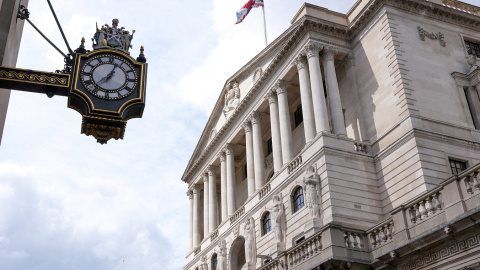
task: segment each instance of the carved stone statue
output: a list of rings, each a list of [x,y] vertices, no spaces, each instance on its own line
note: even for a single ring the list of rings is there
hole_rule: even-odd
[[[305,200],[306,206],[309,210],[309,212],[312,218],[321,218],[320,191],[320,186],[319,176],[317,172],[316,164],[307,169],[303,181],[306,189],[305,194]]]
[[[273,206],[271,210],[272,216],[272,220],[274,225],[273,228],[276,241],[282,243],[284,242],[284,235],[285,237],[284,228],[284,207],[281,201],[281,197],[279,195],[275,195],[273,198]]]
[[[225,97],[225,103],[224,110],[223,110],[226,117],[228,117],[233,110],[237,107],[240,101],[240,91],[238,82],[235,81],[232,88],[230,90],[230,83],[226,85],[226,89],[227,91]]]
[[[225,239],[218,244],[217,264],[217,270],[226,270],[226,266],[225,268],[226,262],[226,244]]]
[[[245,253],[246,265],[247,269],[250,269],[252,265],[253,267],[255,264],[256,255],[255,248],[255,233],[253,219],[250,218],[246,220],[244,227],[245,249]]]

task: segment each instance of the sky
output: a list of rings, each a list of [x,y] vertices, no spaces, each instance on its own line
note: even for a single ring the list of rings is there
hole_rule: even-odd
[[[81,115],[67,106],[67,97],[56,96],[50,99],[46,95],[12,90],[0,152],[0,269],[59,270],[159,269],[164,270],[182,269],[188,252],[188,225],[189,201],[186,195],[187,185],[180,179],[226,80],[264,48],[261,9],[253,9],[242,24],[235,25],[235,13],[247,0],[161,1],[51,0],[71,47],[78,48],[82,36],[86,38],[87,49],[91,49],[91,38],[95,31],[95,24],[111,24],[112,18],[118,18],[120,27],[136,31],[132,43],[131,55],[137,58],[140,45],[144,45],[148,66],[146,107],[142,118],[129,120],[123,140],[111,140],[105,145],[99,145],[93,137],[80,134]],[[16,67],[47,71],[63,70],[63,57],[26,23]],[[304,1],[275,1],[265,0],[265,10],[269,43],[290,26],[290,22]],[[63,51],[67,51],[46,1],[29,0],[30,20]],[[351,8],[355,1],[313,0],[309,2],[344,14]]]

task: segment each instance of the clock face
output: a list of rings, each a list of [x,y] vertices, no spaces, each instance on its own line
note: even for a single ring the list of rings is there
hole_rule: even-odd
[[[125,59],[117,55],[105,54],[100,54],[88,59],[81,68],[81,73],[80,75],[83,86],[93,95],[102,99],[112,100],[121,99],[131,94],[135,88],[138,80],[137,75],[132,65]]]

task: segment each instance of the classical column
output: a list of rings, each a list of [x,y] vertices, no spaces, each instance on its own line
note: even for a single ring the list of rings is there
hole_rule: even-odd
[[[204,238],[206,238],[209,234],[209,191],[208,174],[206,171],[203,175],[204,183],[204,209],[203,207],[204,213],[204,224],[203,222],[204,228]]]
[[[218,225],[217,222],[217,201],[216,180],[216,171],[217,167],[213,165],[209,165],[207,169],[209,181],[209,229],[210,233],[213,233],[216,229]]]
[[[331,113],[333,129],[333,133],[339,135],[345,135],[346,132],[343,113],[340,96],[337,79],[334,63],[334,56],[336,52],[335,48],[329,47],[325,47],[323,51],[323,56],[324,64],[326,75],[326,81],[328,92],[328,96],[330,104]]]
[[[230,143],[227,143],[225,149],[226,158],[227,184],[227,202],[228,216],[229,216],[233,215],[236,209],[235,194],[235,174],[234,157],[234,153],[235,145]]]
[[[263,113],[254,111],[251,116],[252,129],[253,137],[254,163],[255,179],[255,187],[257,191],[262,188],[265,182],[265,169],[264,164],[265,160],[262,141],[261,122],[261,118],[263,117]]]
[[[290,115],[289,110],[287,93],[287,89],[290,84],[288,81],[279,80],[276,84],[276,91],[278,98],[279,109],[280,129],[282,150],[283,164],[288,164],[292,160],[293,156],[293,143],[291,126],[290,121]]]
[[[220,165],[221,177],[221,189],[220,187],[221,193],[221,220],[223,221],[227,219],[228,218],[227,201],[227,180],[226,161],[225,153],[221,152],[217,155],[220,160],[221,166]]]
[[[272,91],[268,91],[265,98],[268,100],[270,108],[270,119],[271,127],[273,155],[274,169],[275,172],[279,171],[283,166],[282,153],[280,134],[280,124],[278,110],[278,104],[276,94]]]
[[[313,110],[312,95],[309,75],[309,71],[307,67],[307,61],[304,56],[300,55],[295,59],[294,64],[297,68],[299,76],[300,92],[301,99],[304,128],[305,141],[307,143],[314,139],[316,133],[315,126],[315,122]]]
[[[190,190],[187,192],[187,196],[189,197],[190,206],[189,217],[189,250],[192,251],[193,251],[194,246],[193,243],[193,230],[194,226],[193,221],[194,205],[193,200],[193,192],[194,191]]]
[[[200,210],[200,199],[201,185],[197,184],[196,183],[193,187],[193,247],[195,248],[199,246],[201,242],[200,227],[200,216],[199,218]]]
[[[246,142],[246,149],[247,171],[247,177],[248,193],[248,197],[252,196],[255,192],[255,184],[254,163],[254,153],[253,146],[252,129],[250,121],[246,121],[242,126],[245,132]]]
[[[312,94],[313,108],[317,133],[323,131],[330,131],[328,117],[327,107],[325,97],[325,92],[323,87],[322,76],[319,59],[319,51],[324,48],[315,43],[311,42],[306,46],[306,55],[307,55],[310,74],[310,78]]]

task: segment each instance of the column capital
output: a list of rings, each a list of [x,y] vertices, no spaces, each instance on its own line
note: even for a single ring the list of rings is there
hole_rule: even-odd
[[[273,89],[268,91],[267,92],[264,98],[267,100],[268,100],[269,104],[276,103],[277,103],[276,95]]]
[[[250,133],[252,130],[251,123],[248,119],[248,121],[245,121],[242,125],[243,130],[244,128],[245,133]]]
[[[305,47],[305,53],[307,57],[308,58],[315,57],[319,57],[319,53],[324,47],[316,42],[310,41],[309,41]]]
[[[278,80],[275,85],[276,87],[276,91],[277,95],[281,94],[286,93],[288,87],[290,86],[290,82],[288,81],[282,80]]]
[[[214,176],[217,170],[217,166],[213,165],[209,165],[207,168],[208,177],[209,176]]]
[[[334,55],[337,53],[337,49],[336,49],[333,47],[329,46],[325,46],[323,50],[323,57],[324,61],[329,61],[334,59]]]
[[[296,66],[298,70],[300,70],[308,67],[307,59],[306,59],[304,55],[300,54],[295,59],[292,64]]]
[[[189,200],[193,200],[193,190],[188,190],[186,194],[189,198]]]
[[[264,113],[256,111],[253,111],[251,115],[251,119],[252,125],[260,124],[260,122],[264,115]]]
[[[194,184],[192,188],[193,194],[198,194],[200,193],[202,189],[202,185],[200,184]]]
[[[224,150],[226,155],[232,155],[232,156],[234,155],[234,151],[236,147],[236,144],[228,143],[226,143]]]
[[[204,183],[208,183],[209,178],[208,177],[208,167],[202,174],[204,181]]]
[[[224,151],[220,151],[217,155],[217,156],[220,160],[221,162],[225,162],[226,158],[225,160],[226,156],[225,158],[225,153]]]

